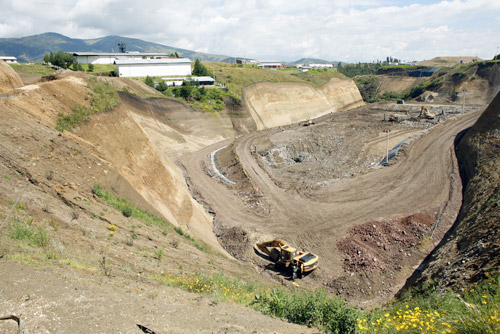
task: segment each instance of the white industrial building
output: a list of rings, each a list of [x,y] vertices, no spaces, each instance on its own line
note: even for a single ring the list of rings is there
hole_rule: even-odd
[[[258,61],[258,63],[257,65],[262,68],[272,69],[276,69],[283,68],[283,66],[281,62],[275,61]]]
[[[2,60],[8,63],[17,63],[17,58],[12,56],[0,56],[0,60]]]
[[[119,77],[143,77],[150,76],[154,77],[165,76],[165,77],[172,76],[191,76],[191,60],[187,58],[171,58],[169,59],[141,59],[115,60],[114,62],[116,65]]]
[[[215,85],[215,81],[212,77],[206,76],[202,76],[198,77],[166,77],[161,79],[165,82],[166,86],[182,86],[184,82],[190,82],[194,85],[205,86],[213,86]]]
[[[152,59],[169,58],[169,54],[165,53],[144,53],[136,52],[114,53],[92,52],[66,52],[72,55],[78,63],[83,64],[113,64],[117,60],[145,59]]]

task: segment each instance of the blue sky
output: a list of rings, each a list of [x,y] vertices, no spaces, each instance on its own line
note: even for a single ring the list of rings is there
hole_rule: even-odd
[[[144,1],[130,0],[0,0],[0,37],[18,37],[48,32],[56,32],[75,38],[94,38],[109,35],[121,35],[193,50],[237,57],[243,56],[264,60],[295,60],[306,57],[353,62],[375,61],[390,56],[410,61],[428,59],[438,56],[475,56],[485,59],[492,58],[500,43],[500,0],[451,0],[447,1],[431,0],[412,1],[390,0],[364,0],[360,1],[342,0],[313,0],[305,1],[283,0],[182,0]]]

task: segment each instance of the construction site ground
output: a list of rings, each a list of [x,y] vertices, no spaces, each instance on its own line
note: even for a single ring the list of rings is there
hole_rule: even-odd
[[[0,97],[0,308],[7,314],[21,314],[28,333],[139,333],[137,322],[163,333],[312,333],[318,330],[286,323],[232,302],[220,302],[208,295],[194,294],[162,284],[157,278],[167,275],[182,277],[199,272],[269,284],[269,280],[292,286],[289,275],[253,253],[254,243],[277,238],[320,256],[319,268],[294,283],[303,288],[323,287],[333,294],[342,294],[349,302],[368,308],[390,300],[448,229],[461,205],[461,181],[454,153],[454,140],[476,121],[484,107],[469,100],[463,111],[461,103],[447,105],[425,104],[438,117],[432,121],[417,118],[421,104],[379,103],[323,116],[308,127],[296,124],[255,132],[248,114],[224,111],[219,114],[195,112],[185,105],[156,95],[157,91],[139,81],[119,78],[104,78],[120,91],[121,104],[112,111],[93,115],[91,121],[61,133],[54,129],[60,113],[69,113],[75,105],[88,103],[87,75],[66,70],[48,82],[15,80]],[[170,227],[146,224],[137,218],[125,216],[93,193],[95,184],[170,222]],[[49,240],[43,248],[8,237],[9,226],[21,220],[46,231]],[[388,167],[376,167],[387,151],[387,134],[389,129],[389,149],[408,138]],[[174,226],[208,246],[207,252],[174,230]],[[14,323],[2,322],[0,331],[15,332]],[[216,170],[234,183],[222,182]],[[387,122],[390,116],[397,116],[396,122]]]
[[[299,248],[318,254],[320,258],[320,267],[297,284],[310,287],[324,287],[332,293],[344,295],[348,300],[361,306],[368,307],[384,302],[398,291],[407,278],[444,234],[454,220],[461,204],[461,183],[454,152],[454,141],[458,133],[472,125],[483,108],[476,106],[446,105],[427,105],[431,112],[437,115],[432,121],[419,118],[420,104],[380,103],[325,116],[309,126],[297,124],[266,130],[216,144],[184,157],[180,161],[190,182],[190,188],[200,202],[215,215],[215,230],[221,244],[236,258],[253,263],[262,274],[289,285],[289,273],[278,270],[270,263],[256,256],[251,249],[255,242],[282,238]],[[389,130],[389,149],[406,139],[397,156],[385,167],[375,167],[385,156],[387,148],[387,130]],[[225,146],[215,156],[215,165],[210,158],[210,153]],[[231,182],[221,180],[217,175],[215,168]],[[397,122],[387,121],[391,115],[397,116]]]

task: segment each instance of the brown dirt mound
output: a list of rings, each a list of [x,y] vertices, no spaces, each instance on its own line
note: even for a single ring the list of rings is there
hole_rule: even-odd
[[[338,242],[337,247],[346,255],[343,266],[344,270],[348,272],[365,272],[378,269],[384,269],[388,268],[397,270],[401,269],[401,264],[404,257],[412,253],[416,247],[425,237],[430,235],[431,227],[435,220],[434,216],[424,213],[419,213],[399,219],[383,221],[376,221],[368,222],[362,225],[354,227],[349,233],[349,237]]]
[[[7,63],[0,59],[0,93],[5,93],[13,89],[24,86],[20,77]]]

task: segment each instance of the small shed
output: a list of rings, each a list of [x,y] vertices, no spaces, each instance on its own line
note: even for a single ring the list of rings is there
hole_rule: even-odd
[[[12,56],[0,56],[0,60],[2,60],[8,63],[18,63],[17,60],[17,58]]]
[[[191,82],[195,85],[198,86],[211,86],[215,85],[215,81],[212,77],[206,76],[202,76],[198,77],[165,77],[161,79],[169,86],[180,86],[185,82]]]

